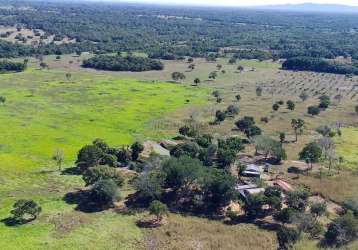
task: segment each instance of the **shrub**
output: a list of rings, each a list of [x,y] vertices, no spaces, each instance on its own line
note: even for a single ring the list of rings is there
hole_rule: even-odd
[[[325,213],[327,209],[327,204],[323,202],[321,203],[313,203],[310,208],[310,212],[317,217],[320,216],[321,216]]]
[[[159,221],[161,221],[164,215],[168,213],[168,207],[163,203],[157,200],[153,200],[155,201],[152,201],[149,207],[149,211],[151,215],[152,214],[156,216],[156,220]]]
[[[31,200],[26,200],[22,199],[17,201],[16,201],[14,205],[13,206],[13,210],[11,210],[11,214],[13,215],[13,219],[18,223],[23,223],[36,219],[42,210],[41,208],[35,201]]]
[[[294,243],[295,243],[299,240],[300,236],[300,232],[296,229],[292,228],[280,227],[278,231],[277,232],[277,237],[279,244],[282,249],[290,249]]]
[[[122,186],[124,181],[124,179],[122,175],[118,170],[111,167],[105,166],[97,166],[87,169],[83,174],[83,180],[85,181],[86,185],[86,186],[91,185],[95,183],[100,180],[110,179],[114,181],[118,186]]]

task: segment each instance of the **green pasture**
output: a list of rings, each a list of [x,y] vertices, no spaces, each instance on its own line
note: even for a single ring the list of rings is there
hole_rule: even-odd
[[[32,68],[22,73],[0,75],[0,95],[7,97],[5,104],[0,106],[0,221],[0,249],[136,249],[142,238],[142,231],[135,226],[135,216],[117,215],[110,211],[92,214],[79,213],[74,210],[74,205],[68,205],[63,199],[64,194],[83,184],[80,176],[68,175],[60,175],[52,159],[54,152],[58,148],[64,150],[65,158],[65,167],[73,166],[77,152],[83,145],[90,143],[96,138],[104,138],[110,145],[119,146],[130,143],[135,140],[160,139],[171,136],[171,132],[153,127],[153,121],[188,105],[201,105],[206,103],[209,90],[176,84],[138,81],[133,79],[101,74],[91,74],[84,72],[72,72],[71,78],[67,80],[65,71],[49,70],[37,70]],[[18,227],[6,226],[4,221],[8,216],[14,201],[23,198],[35,199],[43,207],[43,212],[37,221]]]

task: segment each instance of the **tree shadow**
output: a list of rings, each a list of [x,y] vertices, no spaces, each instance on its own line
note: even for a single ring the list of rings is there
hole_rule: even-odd
[[[61,171],[61,175],[80,175],[81,173],[80,169],[79,168],[75,166],[76,167],[73,167],[67,168]]]
[[[71,192],[66,194],[63,198],[64,201],[69,204],[77,204],[75,210],[87,213],[91,213],[100,212],[112,207],[113,207],[113,204],[100,204],[94,200],[92,194],[90,190],[79,190],[81,191]]]
[[[35,218],[27,219],[21,219],[21,220],[13,218],[14,217],[9,217],[5,218],[1,220],[0,221],[2,223],[7,226],[12,227],[20,226],[21,225],[26,224],[34,220],[35,220]]]

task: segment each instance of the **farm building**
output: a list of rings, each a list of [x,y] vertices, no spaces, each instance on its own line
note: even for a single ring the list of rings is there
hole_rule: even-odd
[[[248,166],[247,164],[245,171],[243,171],[243,175],[245,176],[252,177],[259,177],[261,176],[262,168],[263,170],[262,166],[257,165],[253,164],[249,164]]]

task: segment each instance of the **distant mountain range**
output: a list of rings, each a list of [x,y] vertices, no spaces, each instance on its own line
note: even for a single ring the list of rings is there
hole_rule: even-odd
[[[251,7],[256,9],[275,10],[289,11],[306,12],[322,12],[335,13],[357,13],[358,15],[358,6],[352,6],[336,4],[322,4],[308,3],[305,3],[301,4],[295,4],[275,5],[259,6]]]

